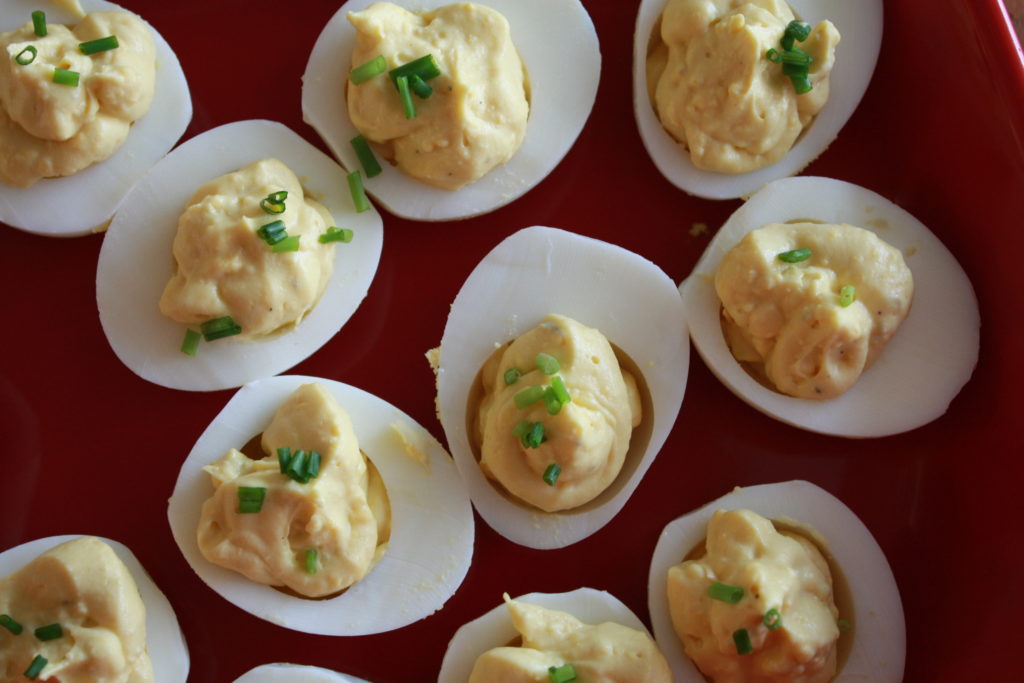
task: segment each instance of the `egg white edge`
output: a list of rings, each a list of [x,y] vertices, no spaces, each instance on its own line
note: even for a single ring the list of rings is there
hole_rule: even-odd
[[[136,181],[175,145],[185,131],[192,117],[192,102],[186,78],[176,55],[164,38],[147,22],[156,46],[157,71],[154,97],[149,111],[133,124],[125,143],[110,157],[70,176],[42,179],[29,188],[17,188],[0,183],[0,221],[16,228],[39,235],[72,237],[85,235],[103,228]],[[77,24],[79,18],[55,5],[34,0],[4,0],[0,5],[0,32],[10,31],[29,20],[32,11],[44,8],[49,23]],[[138,14],[106,0],[81,0],[85,12],[119,10]],[[46,216],[47,224],[34,223],[34,216]],[[74,194],[74,201],[66,201],[66,194]]]
[[[774,181],[754,195],[729,218],[709,244],[690,276],[680,285],[693,343],[712,372],[741,399],[760,411],[793,426],[820,433],[856,438],[885,436],[915,429],[941,416],[972,375],[979,354],[980,316],[974,290],[958,261],[928,228],[900,207],[870,190],[843,181],[808,176]],[[719,317],[720,305],[712,280],[724,254],[747,233],[767,223],[809,219],[833,223],[847,223],[868,229],[901,252],[914,278],[914,297],[908,316],[873,364],[845,394],[824,402],[790,397],[764,387],[751,377],[733,357],[722,334]],[[880,220],[888,227],[877,227]]]
[[[493,211],[513,201],[540,183],[561,161],[577,139],[593,108],[600,74],[601,56],[596,32],[591,19],[579,0],[474,0],[503,14],[510,24],[511,35],[529,76],[531,106],[524,141],[512,158],[477,181],[454,191],[437,188],[412,178],[387,163],[382,163],[383,173],[365,181],[366,190],[391,213],[410,220],[437,221],[463,219]],[[302,105],[304,120],[316,130],[345,168],[353,170],[362,168],[349,141],[359,134],[348,116],[345,92],[356,33],[347,19],[347,12],[366,9],[375,0],[349,0],[329,20],[313,47],[303,78]],[[429,10],[450,4],[452,0],[416,0],[410,3],[398,2],[412,10]]]
[[[468,679],[477,657],[490,649],[506,645],[520,635],[512,623],[508,608],[504,602],[500,602],[496,607],[460,627],[449,642],[438,678],[438,683],[462,683]],[[606,622],[614,622],[650,635],[649,631],[633,611],[613,595],[605,591],[584,587],[569,592],[561,593],[531,593],[512,598],[517,601],[569,613],[588,625],[595,625]]]
[[[209,391],[237,387],[249,381],[283,372],[308,357],[331,339],[349,319],[365,297],[376,272],[383,245],[383,222],[375,210],[355,213],[343,170],[331,159],[282,124],[262,119],[229,123],[192,138],[155,165],[132,190],[112,221],[99,255],[96,284],[100,320],[110,346],[125,365],[145,380],[174,389]],[[172,248],[179,216],[195,190],[208,181],[266,156],[279,158],[295,172],[304,188],[328,208],[338,226],[354,230],[352,242],[335,244],[334,270],[319,303],[293,330],[264,339],[244,343],[231,338],[201,344],[195,357],[179,351],[187,326],[162,315],[157,304],[172,273]]]
[[[126,565],[136,584],[146,611],[146,634],[147,650],[151,660],[156,683],[179,683],[186,680],[190,667],[190,657],[186,643],[171,604],[129,548],[121,543],[104,537],[94,536],[110,546],[121,561]],[[40,538],[0,552],[0,576],[6,576],[20,569],[45,552],[61,544],[84,536],[84,533]]]
[[[788,0],[796,14],[813,25],[825,19],[831,20],[841,34],[841,40],[836,49],[836,60],[830,77],[831,87],[828,102],[783,159],[759,170],[735,175],[705,171],[694,166],[689,155],[663,128],[648,95],[646,81],[646,59],[651,33],[666,4],[666,0],[643,0],[637,15],[633,56],[633,100],[635,117],[642,141],[655,166],[669,182],[690,194],[709,199],[729,199],[747,196],[770,181],[796,174],[826,150],[852,115],[867,89],[878,59],[883,31],[883,0]]]
[[[248,671],[236,679],[234,683],[280,683],[284,681],[291,683],[369,683],[363,679],[318,667],[285,663],[273,663],[259,666]]]
[[[906,653],[906,631],[900,594],[886,557],[868,529],[846,505],[823,489],[809,482],[798,480],[739,488],[669,523],[661,533],[651,561],[648,588],[648,605],[656,641],[668,660],[677,681],[703,683],[704,679],[687,655],[673,627],[667,603],[667,573],[671,567],[682,562],[684,556],[705,538],[707,524],[716,509],[749,509],[769,519],[787,519],[812,527],[822,539],[847,580],[855,607],[854,616],[839,614],[854,623],[854,639],[847,660],[833,680],[837,683],[871,680],[877,683],[898,683],[902,680]]]
[[[305,376],[279,376],[248,383],[235,394],[199,438],[181,468],[167,511],[174,538],[190,566],[208,586],[234,605],[262,619],[296,631],[326,635],[362,635],[385,632],[408,625],[439,611],[461,584],[471,563],[474,541],[474,527],[470,500],[447,452],[423,427],[397,408],[363,390],[331,380]],[[222,457],[230,448],[239,448],[268,426],[278,406],[303,383],[320,382],[350,416],[361,449],[376,466],[385,484],[391,508],[391,536],[385,554],[363,579],[339,596],[325,600],[308,600],[287,595],[206,560],[199,550],[196,537],[203,502],[213,494],[213,487],[202,467]],[[391,425],[396,423],[406,437],[414,439],[428,461],[426,467],[409,455]]]
[[[682,301],[670,279],[655,263],[615,245],[555,228],[536,226],[518,231],[498,244],[472,271],[454,300],[441,342],[438,376],[439,417],[453,456],[478,512],[494,530],[517,544],[540,549],[565,547],[595,533],[613,518],[626,503],[665,442],[681,407],[688,373],[689,345]],[[484,476],[471,449],[466,428],[467,398],[478,371],[497,346],[511,340],[535,326],[549,313],[560,313],[595,328],[626,353],[644,373],[655,412],[649,445],[631,475],[626,465],[612,487],[622,487],[612,496],[598,496],[605,501],[598,507],[581,512],[548,513],[509,501]],[[635,296],[642,282],[643,296]],[[490,329],[489,336],[478,333]]]

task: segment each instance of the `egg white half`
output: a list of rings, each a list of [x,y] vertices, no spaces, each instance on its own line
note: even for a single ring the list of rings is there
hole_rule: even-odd
[[[875,193],[852,184],[826,178],[804,177],[775,181],[754,195],[728,219],[712,240],[691,274],[680,286],[693,342],[710,370],[739,397],[762,412],[794,426],[816,432],[847,437],[878,437],[909,431],[941,416],[973,372],[979,353],[980,316],[974,290],[959,263],[931,231],[903,209]],[[794,398],[766,388],[749,375],[733,357],[721,331],[719,301],[712,281],[723,256],[747,233],[764,225],[806,219],[831,223],[846,223],[867,229],[902,252],[914,279],[914,296],[908,316],[868,370],[842,395],[824,402]]]
[[[728,174],[702,170],[693,165],[689,155],[663,128],[648,95],[646,76],[646,60],[651,33],[665,6],[667,0],[642,0],[636,22],[633,57],[633,92],[635,117],[645,148],[658,169],[673,185],[693,195],[711,199],[730,199],[749,195],[770,181],[796,174],[821,154],[837,136],[860,102],[870,82],[879,54],[883,28],[883,0],[788,0],[796,15],[813,25],[828,18],[842,35],[830,79],[830,95],[827,103],[784,158],[769,166],[748,173]]]
[[[259,665],[236,679],[234,683],[369,683],[363,679],[358,678],[319,667],[282,663]]]
[[[498,244],[471,272],[452,305],[441,343],[437,382],[440,418],[452,453],[478,512],[493,529],[513,542],[533,548],[560,548],[581,540],[606,525],[625,504],[664,443],[680,409],[688,373],[689,346],[681,299],[667,275],[649,260],[615,245],[554,228],[535,226],[518,231]],[[596,499],[576,510],[549,513],[509,500],[483,475],[469,442],[467,430],[467,396],[480,369],[496,348],[536,326],[549,313],[562,314],[596,329],[631,358],[642,371],[652,399],[653,425],[649,442],[641,458],[627,460],[615,482]]]
[[[490,212],[517,199],[542,181],[564,157],[583,128],[595,101],[601,62],[598,40],[592,21],[579,0],[475,0],[504,14],[510,25],[512,38],[527,71],[531,93],[529,119],[523,144],[512,159],[475,182],[454,191],[440,189],[414,179],[384,162],[381,175],[365,180],[366,190],[393,214],[413,220],[436,221],[462,219]],[[302,103],[304,120],[316,129],[342,165],[351,170],[362,168],[349,141],[359,134],[349,119],[345,91],[357,32],[347,20],[347,13],[364,10],[375,0],[350,0],[330,19],[313,48],[303,78]],[[450,4],[453,0],[418,0],[407,8],[413,11],[430,10]]]
[[[303,376],[282,376],[255,381],[241,388],[203,433],[182,466],[167,511],[174,538],[185,557],[202,580],[225,599],[253,615],[292,630],[325,635],[365,635],[393,630],[427,617],[441,608],[461,584],[472,559],[474,532],[471,504],[453,463],[441,445],[414,420],[390,404],[357,388],[330,380]],[[351,417],[360,448],[378,469],[387,491],[391,509],[391,536],[382,558],[364,578],[337,597],[324,600],[302,599],[251,581],[237,573],[207,561],[200,552],[196,537],[203,502],[213,494],[213,487],[202,467],[223,456],[230,448],[240,448],[267,427],[279,405],[302,384],[320,382]]]
[[[36,234],[52,236],[80,236],[102,229],[134,184],[173,147],[184,132],[192,117],[192,103],[186,79],[175,53],[161,35],[147,23],[155,41],[157,66],[154,98],[148,113],[134,123],[123,146],[109,158],[68,177],[42,179],[29,188],[17,188],[0,183],[0,222]],[[35,0],[4,0],[0,5],[0,32],[10,31],[30,20],[32,11],[43,9],[49,23],[75,24],[80,19],[56,4]],[[85,12],[127,10],[106,0],[81,0]]]
[[[180,683],[186,680],[190,666],[189,652],[172,607],[167,599],[132,552],[124,545],[111,539],[96,537],[110,546],[129,571],[136,584],[145,607],[147,651],[151,659],[155,683]],[[20,569],[45,552],[63,543],[82,537],[82,533],[41,538],[0,552],[0,576],[6,576]]]
[[[247,382],[285,371],[318,350],[346,323],[366,295],[377,268],[383,243],[383,223],[375,210],[355,213],[343,170],[336,163],[282,124],[259,119],[228,124],[196,136],[165,157],[135,186],[115,216],[102,245],[97,272],[97,302],[103,329],[114,352],[130,369],[144,379],[174,389],[206,391],[237,387]],[[172,271],[172,248],[179,218],[188,200],[203,183],[260,159],[274,156],[289,166],[309,194],[327,207],[339,227],[352,229],[355,235],[350,243],[336,243],[334,267],[330,280],[317,306],[291,331],[244,343],[231,338],[201,344],[195,357],[179,351],[187,327],[162,315],[157,304]]]
[[[834,679],[834,683],[852,683],[868,680],[878,683],[898,683],[902,680],[906,650],[905,623],[900,595],[887,559],[868,529],[846,505],[823,489],[805,480],[739,488],[673,521],[662,531],[651,561],[648,588],[648,604],[655,637],[669,663],[676,681],[683,683],[704,683],[705,679],[687,656],[673,626],[666,598],[668,570],[705,539],[707,525],[715,510],[749,509],[768,519],[789,520],[814,529],[845,576],[852,596],[855,614],[839,616],[853,623],[853,643],[847,658]]]
[[[520,636],[512,623],[507,606],[502,602],[481,616],[461,626],[453,636],[446,651],[438,678],[438,683],[463,683],[467,681],[477,658],[488,650],[506,645]],[[614,622],[650,634],[645,625],[626,605],[608,592],[585,587],[564,593],[531,593],[513,598],[518,601],[569,613],[590,626],[606,622]]]

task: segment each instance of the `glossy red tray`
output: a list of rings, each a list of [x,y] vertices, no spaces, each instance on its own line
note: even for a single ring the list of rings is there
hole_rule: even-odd
[[[1010,680],[1024,606],[1017,575],[1024,561],[1019,525],[1022,439],[1019,391],[1023,385],[1021,263],[1024,245],[1024,68],[999,0],[888,0],[881,58],[864,101],[834,143],[806,172],[855,182],[890,198],[927,224],[959,259],[976,289],[982,317],[981,356],[973,377],[941,419],[907,434],[855,442],[798,431],[756,412],[727,390],[693,353],[687,390],[678,422],[660,455],[624,511],[599,533],[563,550],[540,551],[514,546],[477,519],[475,560],[463,585],[442,611],[393,633],[347,639],[305,635],[258,620],[223,600],[200,581],[177,551],[166,521],[166,503],[184,456],[232,392],[198,394],[165,389],[141,380],[118,361],[105,340],[96,311],[94,277],[102,235],[63,240],[0,229],[0,268],[7,320],[0,375],[0,549],[59,533],[89,533],[118,539],[131,547],[172,602],[188,640],[192,681],[228,681],[260,662],[289,661],[327,666],[375,681],[434,680],[448,641],[459,625],[496,605],[502,592],[565,591],[584,585],[611,591],[646,620],[647,569],[657,536],[665,523],[737,486],[804,478],[836,494],[860,516],[888,555],[907,613],[907,681]],[[502,238],[527,225],[555,226],[613,242],[653,260],[676,282],[686,277],[708,240],[686,232],[694,221],[717,227],[739,204],[690,198],[663,179],[645,154],[632,119],[630,61],[637,2],[588,1],[603,53],[602,81],[592,116],[572,151],[546,180],[517,202],[487,216],[450,224],[418,224],[384,215],[386,234],[380,268],[365,302],[337,336],[291,372],[332,378],[361,387],[400,407],[444,440],[434,413],[434,378],[422,354],[441,338],[449,304],[473,266]],[[306,0],[220,0],[216,2],[124,0],[123,4],[145,16],[176,49],[190,83],[196,113],[185,139],[222,123],[254,117],[279,120],[325,149],[300,114],[300,76],[317,33],[341,3]]]

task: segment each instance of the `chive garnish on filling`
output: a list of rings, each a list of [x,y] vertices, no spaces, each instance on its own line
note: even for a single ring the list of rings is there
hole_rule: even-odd
[[[804,261],[810,258],[812,253],[809,248],[802,248],[783,252],[778,254],[778,259],[784,262],[791,263],[796,263]]]
[[[79,43],[79,49],[82,54],[86,55],[90,55],[109,50],[119,48],[119,41],[115,35],[105,37],[85,42]]]
[[[281,190],[270,194],[261,201],[260,205],[264,212],[271,214],[280,214],[285,212],[286,208],[285,200],[288,198],[288,191]]]
[[[551,380],[551,388],[562,405],[564,405],[571,402],[571,397],[561,377],[555,375]]]
[[[536,366],[546,375],[552,375],[558,372],[560,368],[558,360],[552,355],[545,353],[538,353],[535,359]]]
[[[48,32],[46,21],[46,16],[44,12],[38,10],[32,12],[31,15],[35,35],[42,37],[46,36]]]
[[[24,673],[25,677],[30,680],[35,680],[47,664],[48,660],[41,655],[36,655]]]
[[[529,427],[525,434],[521,437],[521,441],[526,448],[537,448],[546,440],[544,427],[542,423],[538,422],[534,422]]]
[[[61,625],[58,623],[51,624],[39,627],[34,630],[34,634],[37,639],[41,641],[47,641],[57,639],[63,637],[63,631]]]
[[[533,385],[515,394],[514,398],[514,402],[517,408],[523,409],[537,401],[542,399],[544,394],[544,387],[537,385]]]
[[[180,349],[182,353],[192,356],[196,355],[201,337],[199,333],[192,329],[186,329],[185,335]]]
[[[557,667],[552,666],[548,668],[549,676],[551,683],[568,683],[577,679],[577,674],[572,664],[567,663]]]
[[[352,241],[354,233],[351,229],[343,229],[336,226],[330,226],[327,231],[318,237],[318,241],[323,244],[337,242],[348,243]]]
[[[543,473],[543,480],[550,486],[555,486],[558,478],[561,472],[560,466],[556,463],[550,463]]]
[[[71,87],[78,87],[80,76],[79,72],[55,68],[52,79],[54,83]]]
[[[251,514],[260,512],[266,495],[267,489],[264,487],[240,487],[236,490],[239,503],[239,514]]]
[[[364,136],[358,135],[350,141],[350,142],[360,161],[362,168],[365,173],[367,178],[375,177],[381,173],[382,169],[367,141]]]
[[[224,316],[219,318],[213,319],[205,322],[200,325],[201,332],[205,341],[209,342],[226,337],[240,334],[242,330],[240,326],[236,324],[230,316]]]
[[[23,66],[31,64],[35,59],[37,55],[37,50],[34,46],[30,45],[21,50],[14,58],[14,61],[18,64]]]
[[[744,594],[744,590],[742,587],[734,586],[718,582],[713,582],[708,586],[707,595],[712,599],[731,604],[736,604],[740,602]]]
[[[309,574],[315,574],[318,569],[318,549],[307,549],[305,552],[305,571]]]
[[[841,288],[839,298],[839,305],[844,308],[852,304],[855,300],[855,287],[851,285],[846,285]]]
[[[284,474],[288,474],[288,467],[292,457],[291,449],[287,447],[282,447],[277,449],[277,453],[280,473]]]
[[[417,76],[424,81],[428,81],[440,75],[441,71],[434,58],[431,54],[428,54],[393,69],[388,73],[392,80],[397,86],[398,78],[404,76],[407,78],[413,75]]]
[[[300,235],[290,235],[275,244],[271,245],[271,251],[277,253],[298,251],[299,249]]]
[[[411,119],[415,118],[416,114],[415,106],[412,100],[408,79],[408,76],[403,75],[396,78],[396,84],[402,103],[406,119]]]
[[[770,631],[778,630],[782,625],[782,616],[779,610],[775,608],[771,608],[764,614],[763,623]]]
[[[2,614],[0,617],[0,626],[2,626],[15,635],[19,635],[23,630],[23,626],[7,614]]]
[[[737,652],[740,656],[752,653],[753,649],[749,634],[746,629],[737,629],[732,635]]]
[[[560,411],[562,406],[562,402],[553,388],[549,386],[545,389],[542,397],[547,411],[551,415],[557,415]]]
[[[787,26],[780,41],[781,51],[771,48],[765,52],[765,56],[771,63],[782,63],[782,73],[789,78],[797,94],[804,94],[812,89],[809,77],[809,69],[814,59],[807,53],[795,46],[795,42],[802,42],[808,39],[811,32],[811,27],[809,23],[798,21],[791,21]]]
[[[510,368],[504,373],[503,378],[504,382],[507,386],[513,384],[518,381],[522,374],[518,369],[514,368]]]
[[[387,63],[384,56],[380,55],[355,68],[350,72],[349,79],[353,84],[358,85],[386,71],[387,67]]]
[[[433,92],[433,88],[417,74],[412,74],[409,78],[409,85],[411,90],[421,99],[426,99],[430,97]]]
[[[287,238],[286,226],[282,220],[276,220],[262,226],[256,230],[258,236],[271,246],[275,245]]]

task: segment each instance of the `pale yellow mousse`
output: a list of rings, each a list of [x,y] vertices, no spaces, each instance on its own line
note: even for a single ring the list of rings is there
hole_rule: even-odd
[[[513,600],[504,595],[514,628],[521,634],[521,645],[499,647],[489,650],[478,657],[469,678],[469,683],[547,683],[552,679],[548,668],[571,665],[579,681],[598,683],[633,682],[656,683],[671,683],[672,677],[666,660],[647,633],[612,622],[590,625],[565,612]]]
[[[480,442],[480,464],[483,472],[519,500],[549,512],[574,508],[593,500],[615,480],[624,463],[633,430],[642,419],[641,401],[635,378],[621,368],[609,341],[597,330],[564,316],[552,314],[489,359],[480,373],[483,392],[476,423]],[[560,377],[571,399],[552,415],[544,399],[519,408],[515,396],[532,388],[550,388],[555,377]],[[524,425],[541,424],[543,442],[533,447],[517,434]],[[554,357],[560,368],[550,376],[538,367],[536,358],[541,353]],[[544,476],[554,464],[560,471],[552,484]],[[506,373],[513,370],[519,373],[518,379],[507,384]]]
[[[59,24],[47,24],[47,36],[36,36],[31,21],[13,31],[0,34],[0,150],[0,182],[26,188],[42,178],[71,175],[111,156],[124,143],[132,123],[148,112],[154,94],[156,66],[154,41],[145,23],[130,12],[92,12],[72,28]],[[115,36],[119,47],[89,55],[81,54],[79,43]],[[53,82],[55,68],[77,72],[80,78],[77,87]],[[37,53],[30,64],[20,65],[15,58],[28,61],[33,47]]]
[[[36,679],[72,683],[143,683],[155,680],[147,649],[145,608],[132,575],[110,546],[95,537],[80,537],[52,548],[13,574],[0,579],[0,614],[6,614],[23,628],[20,635],[0,626],[0,681],[25,681],[24,673],[38,655],[48,660]],[[59,623],[61,636],[48,640],[40,640],[34,635],[35,629]]]
[[[704,674],[716,683],[824,683],[834,677],[837,665],[838,611],[833,598],[832,579],[827,562],[813,542],[798,534],[779,534],[772,522],[748,510],[716,511],[707,527],[706,554],[698,559],[685,561],[668,570],[667,594],[672,622],[686,652]],[[736,604],[709,597],[709,588],[716,582],[744,591]],[[752,650],[740,655],[735,634],[745,629]],[[767,619],[775,628],[766,626],[766,614],[776,609]]]
[[[391,69],[432,54],[442,74],[428,81],[434,93],[425,100],[413,95],[416,116],[407,119],[398,91],[386,72],[358,85],[349,82],[347,90],[348,111],[353,125],[383,156],[412,178],[452,191],[477,180],[512,157],[523,142],[529,111],[527,76],[511,38],[507,20],[497,11],[477,4],[459,3],[424,12],[411,12],[390,3],[378,2],[360,12],[349,13],[348,17],[358,34],[351,62],[354,68],[382,55]]]
[[[799,222],[768,225],[750,232],[723,257],[715,276],[715,287],[722,304],[723,332],[734,356],[741,362],[748,362],[782,393],[804,399],[830,399],[848,390],[877,357],[910,311],[914,281],[900,251],[881,240],[873,232],[854,226]],[[785,262],[779,255],[798,249],[810,249],[810,258],[794,263]]]
[[[197,535],[199,549],[207,560],[240,573],[256,583],[287,587],[299,595],[313,598],[331,595],[349,587],[364,577],[385,549],[390,532],[390,510],[382,482],[360,452],[350,419],[322,384],[301,385],[279,408],[260,439],[265,458],[255,460],[234,449],[203,469],[209,473],[215,493],[203,504]],[[319,473],[304,484],[282,473],[277,453],[280,448],[320,453]],[[266,489],[259,512],[241,512],[240,487]]]
[[[267,335],[299,323],[318,302],[330,278],[334,258],[333,243],[321,244],[318,238],[334,225],[332,216],[324,206],[306,196],[295,174],[281,160],[263,159],[206,183],[192,196],[179,220],[173,246],[174,271],[159,302],[161,312],[175,321],[193,325],[229,315],[243,332],[234,339],[247,340]],[[299,236],[298,251],[275,252],[257,232],[262,226],[283,220],[288,236]],[[288,193],[283,214],[269,214],[260,206],[264,199],[283,190]]]
[[[669,0],[661,17],[660,31],[652,37],[648,63],[648,84],[661,125],[688,151],[695,167],[714,172],[734,174],[752,171],[776,162],[783,157],[829,99],[829,76],[840,35],[830,21],[819,22],[806,40],[795,45],[813,58],[808,75],[813,90],[798,95],[779,64],[769,61],[764,55],[773,48],[781,52],[780,41],[788,23],[796,18],[785,0]]]

